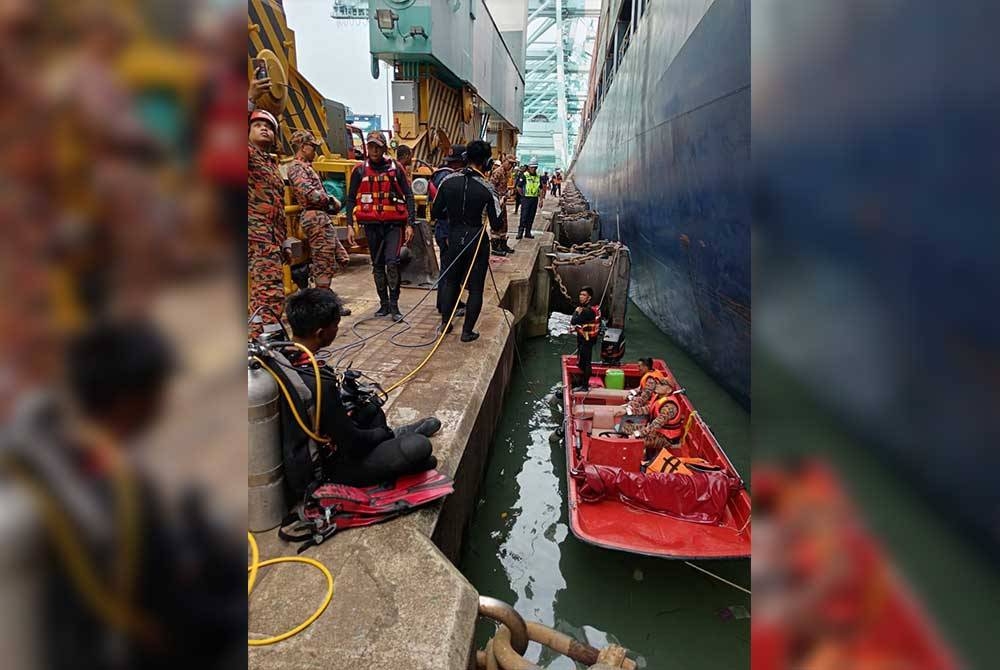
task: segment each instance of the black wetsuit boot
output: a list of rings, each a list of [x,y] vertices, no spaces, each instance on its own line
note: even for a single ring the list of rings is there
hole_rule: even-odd
[[[388,284],[386,270],[384,266],[376,265],[373,268],[373,275],[376,288],[380,302],[380,307],[375,313],[374,317],[381,317],[386,316],[390,313],[389,308],[389,301]]]
[[[398,265],[393,264],[386,267],[388,283],[389,305],[388,313],[396,323],[404,319],[400,311],[398,305],[398,301],[400,294],[400,288],[401,282],[400,269]]]

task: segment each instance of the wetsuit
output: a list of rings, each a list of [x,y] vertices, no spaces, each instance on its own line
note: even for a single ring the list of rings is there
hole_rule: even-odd
[[[441,305],[443,322],[448,319],[460,295],[461,284],[468,273],[467,289],[469,293],[462,335],[472,335],[483,304],[483,293],[489,265],[490,243],[488,237],[484,232],[484,218],[488,218],[491,229],[495,232],[500,230],[502,225],[499,215],[500,204],[492,185],[484,175],[473,168],[465,168],[459,173],[443,182],[432,207],[432,216],[437,219],[447,216],[450,230],[447,255],[443,263],[446,267],[454,262],[446,282]]]
[[[334,441],[332,450],[322,450],[321,466],[323,481],[354,486],[366,486],[394,479],[402,475],[420,472],[435,468],[438,463],[432,454],[431,441],[423,435],[412,433],[397,437],[387,424],[385,416],[380,407],[367,414],[363,427],[348,413],[341,398],[339,383],[332,373],[321,368],[322,390],[322,404],[320,418],[320,434],[331,437]],[[315,389],[314,371],[306,356],[300,354],[293,359],[293,365],[308,388]]]

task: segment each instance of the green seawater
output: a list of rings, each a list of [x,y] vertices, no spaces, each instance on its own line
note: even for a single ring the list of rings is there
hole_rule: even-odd
[[[749,595],[702,574],[683,563],[611,551],[588,545],[573,537],[567,522],[565,469],[559,355],[574,352],[575,340],[566,334],[522,341],[518,347],[523,365],[516,363],[470,530],[466,536],[460,568],[481,594],[493,596],[511,604],[524,616],[601,647],[613,641],[629,648],[641,667],[653,669],[749,669]],[[750,462],[750,415],[635,307],[630,304],[626,329],[628,360],[648,355],[666,360],[740,472],[748,479]],[[730,581],[749,588],[749,561],[699,562],[701,566]],[[526,656],[546,669],[575,670],[574,662],[532,644]],[[492,632],[492,624],[480,623],[476,640],[481,649]]]

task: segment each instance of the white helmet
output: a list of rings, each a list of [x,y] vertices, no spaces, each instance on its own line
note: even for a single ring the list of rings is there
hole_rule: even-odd
[[[529,166],[527,167],[538,167],[538,161],[536,157],[532,157],[529,161],[527,165]]]

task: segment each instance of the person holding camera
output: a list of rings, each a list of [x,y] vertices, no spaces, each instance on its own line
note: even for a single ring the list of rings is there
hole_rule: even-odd
[[[429,438],[441,428],[441,422],[432,416],[395,429],[389,427],[380,403],[371,401],[378,393],[364,393],[355,380],[345,375],[345,383],[341,385],[336,375],[320,362],[322,405],[316,410],[320,416],[320,433],[333,441],[319,449],[323,481],[354,486],[367,486],[395,479],[400,476],[434,469],[437,465]],[[295,342],[314,353],[332,344],[337,335],[341,318],[341,303],[337,295],[331,290],[310,288],[287,297],[285,312]],[[287,351],[292,366],[309,389],[315,388],[315,373],[309,357],[298,349]]]
[[[349,228],[357,221],[363,225],[370,252],[374,281],[380,302],[375,317],[390,316],[397,322],[403,319],[398,306],[400,291],[400,251],[412,239],[415,210],[413,194],[403,166],[386,155],[387,144],[385,136],[380,130],[368,132],[366,139],[369,158],[357,166],[352,173],[346,201],[346,214]]]
[[[346,256],[346,250],[341,254],[339,248],[340,244],[330,216],[340,211],[341,203],[324,189],[322,182],[312,166],[321,143],[309,130],[298,130],[292,135],[291,144],[296,153],[293,161],[289,164],[287,174],[294,202],[301,207],[300,222],[308,240],[310,252],[310,273],[316,287],[330,289],[332,280],[338,269],[338,259]],[[351,231],[348,227],[348,244],[353,244]],[[342,315],[349,315],[351,310],[343,308]]]

